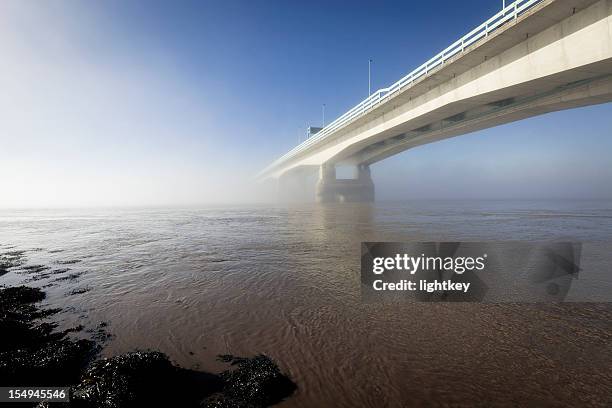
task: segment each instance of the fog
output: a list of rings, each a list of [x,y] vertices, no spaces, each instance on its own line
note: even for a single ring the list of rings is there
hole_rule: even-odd
[[[277,190],[273,183],[253,184],[253,175],[294,145],[294,135],[286,142],[284,119],[275,128],[276,108],[272,103],[260,104],[257,95],[222,96],[227,83],[211,77],[206,70],[189,71],[175,60],[176,50],[153,38],[126,40],[127,27],[116,28],[100,10],[75,2],[35,2],[5,1],[0,4],[0,139],[0,207],[48,207],[194,205],[213,203],[275,202]],[[611,198],[610,134],[612,111],[610,104],[521,122],[414,149],[372,167],[379,199],[446,198]],[[263,126],[244,116],[247,110],[271,119]],[[598,126],[586,128],[575,120],[584,118]],[[260,79],[272,84],[275,78]],[[244,100],[239,107],[233,98]]]
[[[121,40],[106,33],[103,27],[86,27],[95,20],[82,10],[72,12],[62,7],[43,7],[41,2],[3,2],[0,6],[0,90],[0,184],[2,188],[0,207],[152,205],[234,202],[244,197],[264,199],[257,194],[248,194],[254,167],[260,164],[243,165],[243,152],[223,143],[223,138],[210,110],[211,98],[186,82],[165,55],[143,50],[141,54],[133,54],[134,49],[123,49]]]

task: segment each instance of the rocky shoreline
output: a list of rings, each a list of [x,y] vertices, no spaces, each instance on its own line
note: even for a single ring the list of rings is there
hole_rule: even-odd
[[[255,408],[273,405],[290,396],[297,387],[278,367],[273,360],[263,354],[248,358],[225,355],[219,356],[219,360],[228,363],[229,368],[221,373],[210,373],[185,369],[174,365],[166,355],[157,351],[137,351],[104,359],[98,359],[101,346],[94,335],[92,339],[72,339],[70,333],[82,330],[81,326],[61,331],[57,330],[57,325],[47,321],[60,309],[45,309],[36,304],[46,297],[43,289],[25,286],[0,287],[0,349],[0,385],[21,387],[30,386],[71,386],[70,403],[42,403],[38,406],[88,407],[121,408],[143,406],[168,406],[222,408]],[[0,276],[24,264],[24,251],[10,251],[0,254]],[[40,265],[26,269],[30,273],[44,273],[50,268]],[[15,406],[25,406],[22,402]]]

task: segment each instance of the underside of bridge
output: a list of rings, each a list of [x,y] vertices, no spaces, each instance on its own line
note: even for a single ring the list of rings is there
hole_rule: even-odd
[[[306,141],[262,171],[259,178],[278,178],[282,185],[293,185],[293,198],[308,191],[309,199],[326,202],[374,201],[374,187],[368,166],[389,157],[418,146],[551,112],[603,103],[612,102],[612,0],[544,0],[528,12],[508,22],[494,34],[483,38],[437,66],[377,105],[368,108],[332,133]],[[336,178],[336,166],[351,166],[356,170],[352,179]],[[289,173],[300,180],[292,184],[283,182]]]
[[[283,196],[294,201],[312,201],[313,196],[317,202],[374,202],[375,189],[370,172],[370,165],[410,148],[486,128],[499,123],[505,123],[559,110],[612,101],[612,75],[602,75],[557,86],[544,92],[523,97],[519,96],[500,100],[477,106],[445,118],[431,122],[416,129],[386,138],[356,151],[349,156],[336,161],[329,161],[319,166],[304,166],[287,173],[281,180],[291,179],[294,181],[279,183]],[[340,179],[336,177],[336,165],[351,166],[354,170],[353,179]]]

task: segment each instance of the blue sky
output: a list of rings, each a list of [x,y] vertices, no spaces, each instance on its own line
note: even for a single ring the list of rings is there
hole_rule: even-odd
[[[373,88],[386,87],[500,9],[501,1],[434,2],[230,1],[35,1],[5,0],[0,3],[0,90],[0,182],[9,193],[0,199],[0,206],[49,206],[183,204],[236,201],[244,197],[248,177],[295,145],[307,126],[321,123],[321,105],[325,103],[328,122],[367,96],[367,60],[373,58]],[[410,150],[372,166],[380,199],[427,198],[612,198],[612,104],[608,104],[541,116]]]

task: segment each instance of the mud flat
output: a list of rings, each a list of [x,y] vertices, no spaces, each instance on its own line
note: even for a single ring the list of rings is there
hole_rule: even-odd
[[[271,359],[263,355],[247,358],[226,355],[218,357],[228,364],[228,369],[220,373],[210,373],[185,369],[174,365],[165,354],[155,351],[137,351],[104,359],[97,358],[102,345],[91,339],[72,339],[70,333],[83,330],[82,325],[59,332],[55,323],[50,322],[59,309],[46,309],[37,304],[45,299],[45,292],[39,288],[24,286],[0,287],[0,382],[1,386],[71,386],[70,402],[48,404],[43,402],[38,406],[89,407],[119,408],[143,406],[168,406],[221,408],[238,407],[253,408],[273,405],[290,396],[296,389],[295,384],[285,375]],[[24,263],[23,253],[15,252],[0,254],[0,273],[6,273]],[[28,406],[19,402],[16,406]]]

